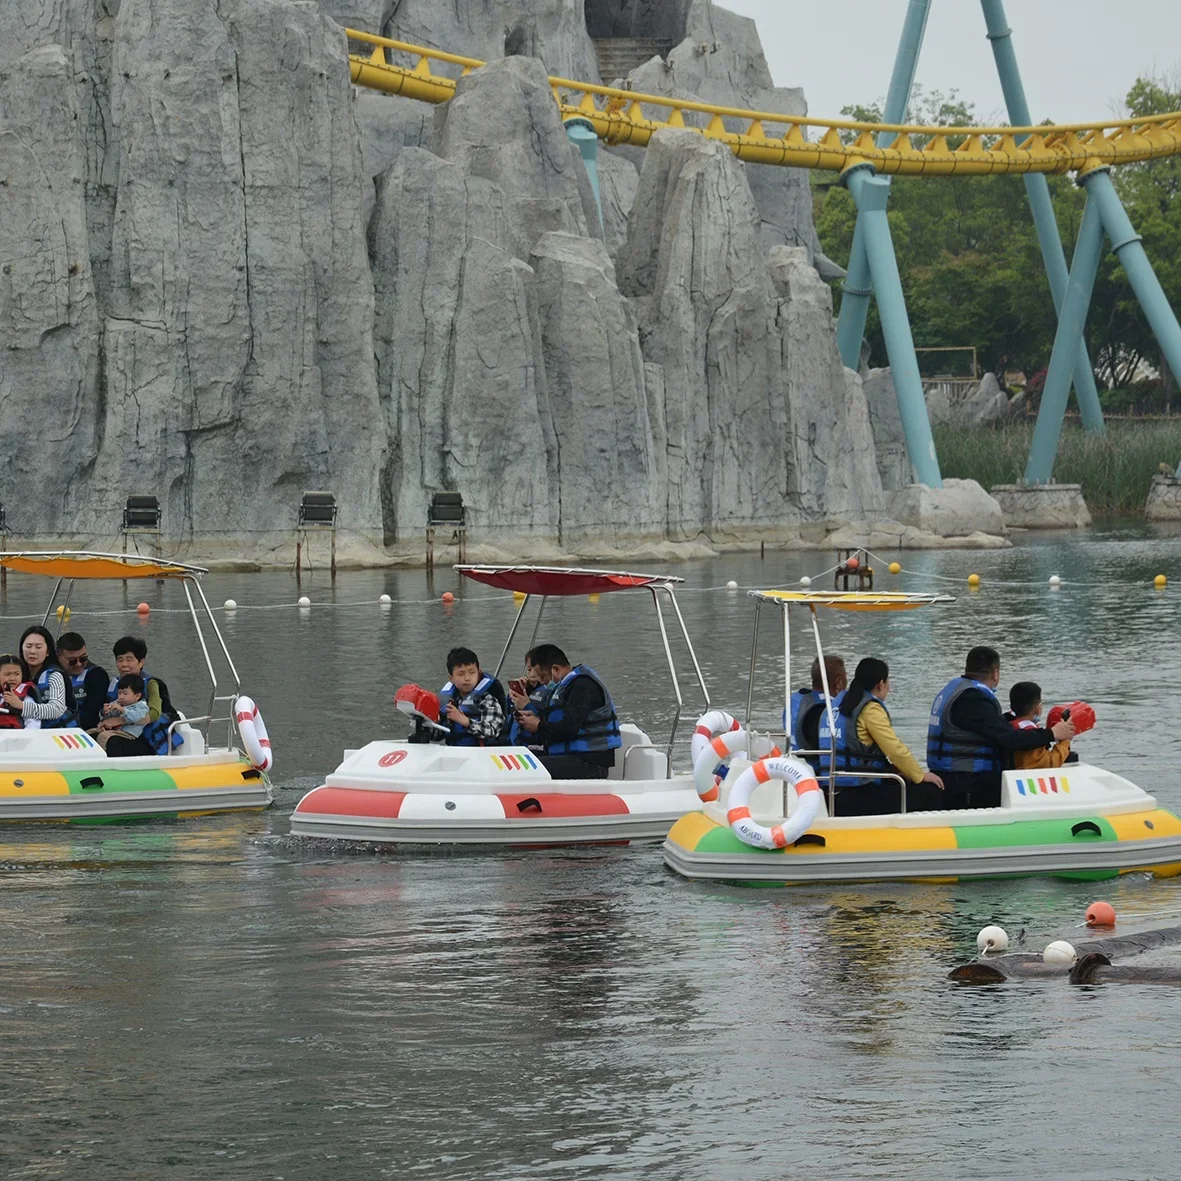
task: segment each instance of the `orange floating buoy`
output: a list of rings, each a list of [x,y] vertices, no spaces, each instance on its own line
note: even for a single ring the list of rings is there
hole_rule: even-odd
[[[455,600],[455,595],[449,591],[444,591],[441,597],[443,603],[453,603]]]
[[[857,571],[860,567],[860,561],[857,556],[853,556],[848,558],[845,564],[846,568],[850,571]]]
[[[150,612],[150,607],[148,603],[144,602],[140,602],[137,606],[136,610],[139,615],[148,615]]]
[[[1105,901],[1095,901],[1087,909],[1085,913],[1085,922],[1088,927],[1113,927],[1116,922],[1116,915],[1112,906]]]

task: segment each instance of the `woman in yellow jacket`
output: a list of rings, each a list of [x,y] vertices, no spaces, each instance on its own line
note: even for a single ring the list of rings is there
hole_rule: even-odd
[[[838,815],[877,815],[899,812],[901,807],[899,788],[895,782],[874,777],[886,773],[899,774],[912,785],[929,784],[942,791],[943,784],[939,776],[923,769],[893,729],[885,702],[889,692],[889,670],[885,662],[875,658],[866,658],[860,662],[842,701],[836,719],[834,769],[862,775],[858,780],[843,776],[836,780],[837,792],[836,811]],[[907,789],[907,810],[941,806],[930,790],[916,791],[913,787]]]

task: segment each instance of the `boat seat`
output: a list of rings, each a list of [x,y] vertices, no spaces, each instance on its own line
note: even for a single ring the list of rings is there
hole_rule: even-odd
[[[622,745],[615,751],[615,763],[608,771],[608,780],[657,780],[667,778],[667,759],[665,750],[652,748],[651,741],[646,733],[634,724],[620,723]],[[636,746],[648,748],[637,750],[628,757],[627,751]]]
[[[201,732],[191,726],[187,722],[183,722],[176,729],[175,733],[181,737],[182,742],[174,751],[174,756],[183,756],[200,755],[206,753],[205,739]]]

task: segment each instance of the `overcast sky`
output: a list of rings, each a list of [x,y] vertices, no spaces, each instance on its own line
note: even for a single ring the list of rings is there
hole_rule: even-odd
[[[1181,65],[1181,0],[1008,0],[1005,6],[1034,121],[1078,122],[1111,117],[1138,75],[1175,73]],[[720,5],[755,19],[775,84],[803,87],[811,114],[837,116],[844,105],[871,102],[885,95],[906,7],[906,0],[719,0]],[[958,89],[961,98],[975,103],[980,117],[1003,116],[1003,102],[979,3],[974,0],[933,0],[916,79],[927,91]]]

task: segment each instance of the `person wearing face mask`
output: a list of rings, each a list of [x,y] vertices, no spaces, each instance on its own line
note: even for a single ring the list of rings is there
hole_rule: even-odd
[[[900,775],[914,787],[907,787],[907,811],[940,806],[931,791],[919,786],[927,784],[941,790],[944,784],[938,775],[923,769],[894,731],[885,702],[889,692],[889,669],[885,662],[875,658],[866,658],[859,663],[835,715],[835,771],[863,775],[859,780],[843,775],[836,780],[836,814],[841,816],[890,814],[901,811],[900,789],[896,781],[879,778],[884,774]]]
[[[928,724],[927,764],[944,779],[946,809],[1000,807],[1002,774],[1015,752],[1034,750],[1073,738],[1075,731],[1070,721],[1062,721],[1051,727],[1015,728],[1006,722],[995,691],[1000,679],[1000,654],[990,647],[977,646],[967,654],[964,675],[953,678],[934,699]]]

